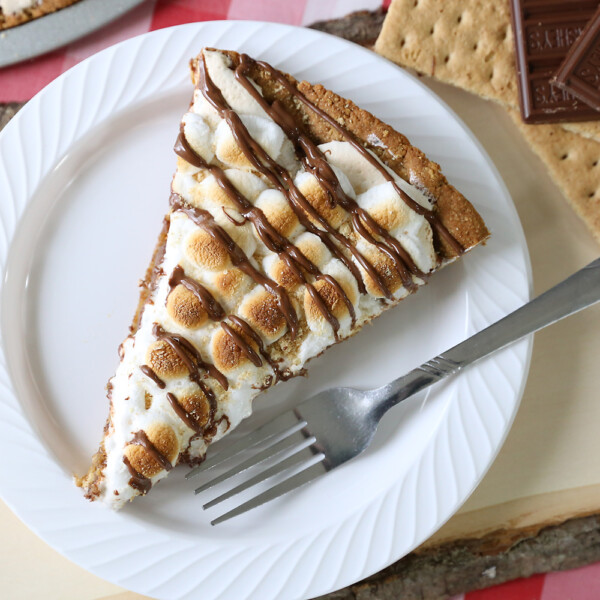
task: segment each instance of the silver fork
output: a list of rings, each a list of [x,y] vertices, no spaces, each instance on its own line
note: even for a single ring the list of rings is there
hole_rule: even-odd
[[[212,456],[187,474],[186,478],[212,471],[218,465],[236,464],[196,489],[197,494],[233,478],[247,471],[255,474],[241,483],[230,485],[229,489],[205,504],[203,508],[209,508],[261,483],[269,484],[268,488],[212,521],[213,525],[234,517],[297,488],[354,458],[369,446],[381,418],[393,406],[435,383],[519,339],[600,301],[600,259],[597,259],[562,282],[497,322],[383,387],[365,391],[348,388],[334,388],[319,393]]]

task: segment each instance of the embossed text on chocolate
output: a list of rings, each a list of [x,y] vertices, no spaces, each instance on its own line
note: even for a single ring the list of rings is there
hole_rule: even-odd
[[[578,102],[572,94],[553,85],[544,80],[534,82],[533,89],[533,106],[536,108],[566,108],[573,105],[573,101]]]
[[[581,33],[583,28],[581,25],[565,25],[567,26],[556,25],[543,26],[541,24],[528,29],[527,34],[527,46],[528,52],[532,55],[543,53],[549,51],[562,49],[567,50],[574,42]]]

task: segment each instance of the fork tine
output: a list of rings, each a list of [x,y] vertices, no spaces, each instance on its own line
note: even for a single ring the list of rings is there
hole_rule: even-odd
[[[242,450],[249,449],[263,442],[271,441],[278,437],[285,434],[286,437],[306,426],[306,422],[298,419],[292,412],[287,412],[253,431],[233,444],[225,447],[186,474],[185,478],[189,479],[202,472],[205,472],[233,457]]]
[[[305,462],[315,454],[308,449],[309,455],[308,457],[304,451],[307,448],[303,448],[297,452],[235,487],[204,504],[202,508],[207,509],[228,499],[255,485],[288,469]]]
[[[292,436],[287,437],[267,448],[250,458],[240,464],[233,467],[227,471],[196,488],[195,493],[198,494],[242,472],[263,462],[268,459],[287,452],[291,450],[298,451],[311,445],[317,440],[313,437],[306,437],[300,433],[300,439],[292,434]]]
[[[320,455],[322,458],[316,463],[290,477],[266,491],[211,521],[211,525],[216,525],[248,511],[276,498],[293,490],[313,480],[326,472],[326,469],[322,462],[324,457]]]

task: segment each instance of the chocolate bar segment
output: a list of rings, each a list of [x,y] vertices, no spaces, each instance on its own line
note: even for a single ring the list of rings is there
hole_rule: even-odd
[[[598,0],[511,0],[512,21],[515,37],[520,106],[523,120],[527,123],[544,123],[568,121],[600,120],[600,113],[567,91],[558,87],[550,82],[568,52],[598,8]]]
[[[572,46],[563,62],[552,83],[557,87],[566,91],[596,110],[600,112],[600,6],[578,39]]]

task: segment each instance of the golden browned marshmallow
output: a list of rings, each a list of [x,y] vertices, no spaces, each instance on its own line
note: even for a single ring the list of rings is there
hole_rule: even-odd
[[[200,184],[192,187],[190,191],[190,196],[187,198],[193,206],[200,208],[205,208],[209,205],[222,206],[235,211],[236,206],[234,202],[224,189],[219,185],[213,175],[207,174],[206,170],[199,171],[205,175],[195,174],[194,178],[201,178]]]
[[[294,291],[302,282],[299,276],[288,265],[284,260],[275,257],[270,261],[265,260],[265,270],[268,276],[289,291]]]
[[[295,241],[295,245],[297,246],[304,256],[320,269],[332,258],[332,256],[329,250],[317,236],[309,232],[305,232],[298,237]]]
[[[277,298],[261,287],[258,287],[245,297],[240,306],[239,310],[239,314],[264,338],[267,343],[271,343],[281,337],[285,332],[287,328],[285,317],[279,308]]]
[[[196,329],[202,326],[207,320],[208,316],[201,303],[194,293],[189,290],[183,285],[179,283],[169,294],[167,300],[167,310],[172,319],[180,326],[190,329]]]
[[[299,220],[285,197],[279,190],[269,189],[262,192],[256,201],[255,206],[263,212],[274,229],[281,235],[286,238],[290,238],[302,230]]]
[[[214,364],[217,369],[224,373],[229,373],[250,362],[249,358],[243,347],[234,340],[226,331],[221,328],[216,330],[211,341],[211,350]],[[258,349],[255,343],[244,335],[244,333],[234,326],[229,323],[229,327],[247,343],[252,350],[256,353]]]
[[[330,197],[314,176],[307,174],[303,174],[303,176],[298,178],[297,185],[299,189],[313,209],[330,224],[333,228],[337,229],[347,218],[347,214],[345,210],[339,206],[335,205],[335,201]],[[308,214],[311,221],[322,229],[317,220]]]
[[[215,271],[220,271],[226,269],[230,262],[230,258],[226,247],[217,239],[212,236],[203,229],[198,229],[189,236],[186,249],[189,258],[199,266]]]
[[[165,340],[158,340],[149,347],[146,359],[147,363],[160,379],[171,379],[184,376],[188,373],[187,367],[171,346]]]
[[[152,404],[153,397],[152,396],[148,391],[144,391],[144,398],[145,410],[149,410]]]
[[[409,209],[399,198],[386,198],[385,200],[375,204],[367,209],[368,211],[378,225],[388,231],[393,231],[398,228],[407,226],[410,218]]]
[[[359,248],[362,254],[374,268],[383,281],[384,284],[393,295],[403,284],[394,260],[371,244],[359,244]],[[376,297],[385,297],[384,292],[380,288],[372,277],[360,266],[361,271],[367,292]]]
[[[242,150],[236,142],[228,126],[219,128],[220,135],[216,135],[215,153],[217,158],[223,163],[231,167],[244,168],[251,168],[252,164],[245,155]]]
[[[338,319],[350,315],[348,307],[342,293],[331,283],[325,279],[321,279],[314,282],[314,287],[325,303],[330,312]],[[351,304],[355,305],[358,301],[358,290],[354,281],[348,272],[348,276],[342,276],[336,273],[334,277],[337,282],[347,297]],[[310,323],[324,319],[322,312],[307,289],[304,294],[304,307],[307,321]]]
[[[209,421],[211,409],[211,405],[207,397],[201,390],[196,393],[183,395],[177,400],[184,410],[189,414],[196,424],[198,429],[205,427]]]
[[[238,268],[231,268],[231,269],[215,275],[212,282],[221,299],[232,301],[240,297],[249,290],[252,284],[252,278],[247,275]]]
[[[321,270],[327,262],[331,260],[332,256],[329,250],[317,236],[309,232],[304,232],[294,240],[294,244],[311,263]],[[280,258],[273,256],[269,256],[265,258],[263,265],[268,275],[278,283],[288,290],[293,292],[303,281],[286,262]],[[301,267],[297,268],[302,271]]]
[[[146,429],[145,433],[148,439],[158,452],[164,456],[172,465],[179,453],[179,447],[176,434],[170,426],[164,423],[157,422],[152,424]],[[137,444],[130,444],[125,447],[124,453],[127,457],[132,467],[139,473],[146,477],[153,477],[163,470],[162,466],[151,454],[148,450],[141,445]]]
[[[193,174],[192,176],[194,180],[198,183],[202,183],[204,180],[210,176],[210,172],[209,171],[205,169],[201,169]],[[183,161],[184,160],[179,157],[178,158],[178,164],[179,166],[179,161]]]

